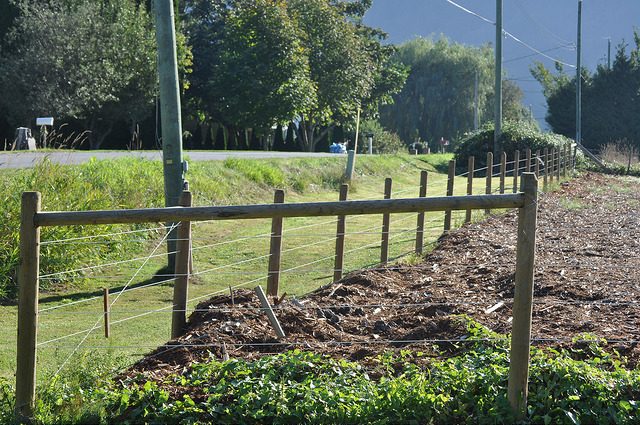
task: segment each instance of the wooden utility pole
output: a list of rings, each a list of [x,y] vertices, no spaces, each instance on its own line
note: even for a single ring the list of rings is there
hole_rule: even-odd
[[[173,0],[155,0],[154,4],[156,27],[156,38],[158,53],[158,63],[160,98],[163,162],[165,203],[166,207],[177,206],[184,186],[183,174],[184,170],[182,155],[182,134],[181,111],[176,46],[175,26]],[[168,238],[169,268],[173,270],[175,262],[176,241],[174,228]],[[168,223],[168,227],[172,228],[172,223]]]

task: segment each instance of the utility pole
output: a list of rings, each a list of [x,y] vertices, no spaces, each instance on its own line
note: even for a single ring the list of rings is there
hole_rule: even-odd
[[[173,0],[155,0],[154,4],[155,14],[160,96],[163,157],[164,187],[165,191],[165,206],[177,206],[184,186],[184,180],[183,176],[184,168],[182,157],[182,133],[180,98],[178,76],[175,29]],[[175,238],[176,230],[170,232],[168,239],[169,266],[172,270],[175,260],[176,242]]]
[[[608,51],[607,60],[608,68],[610,71],[611,67],[611,39],[612,38],[608,37]]]
[[[503,30],[502,26],[503,4],[502,0],[496,0],[496,37],[495,60],[495,98],[494,113],[495,117],[494,134],[494,145],[493,150],[496,155],[502,150],[500,142],[502,122],[502,38],[502,34]]]
[[[576,142],[579,146],[581,143],[581,24],[582,4],[582,0],[578,0],[578,13],[577,36],[577,56],[576,79]]]
[[[478,95],[478,70],[475,70],[475,79],[474,94],[475,98],[474,119],[474,131],[478,131],[478,102],[479,104]]]

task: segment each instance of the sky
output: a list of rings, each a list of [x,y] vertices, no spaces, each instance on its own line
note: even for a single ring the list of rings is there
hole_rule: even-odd
[[[533,116],[546,131],[550,128],[545,124],[546,105],[541,86],[531,75],[529,68],[534,59],[543,62],[547,68],[554,69],[554,58],[573,66],[565,66],[565,71],[575,75],[578,7],[578,0],[503,0],[503,30],[517,38],[521,43],[508,36],[503,36],[503,67],[508,77],[516,81],[525,93],[524,105],[531,108]],[[427,37],[444,33],[452,42],[470,45],[481,45],[490,41],[495,46],[495,25],[480,18],[496,22],[496,0],[375,0],[363,20],[366,25],[382,29],[389,34],[389,42],[399,44],[416,36]],[[628,44],[627,54],[633,46],[633,27],[640,27],[640,0],[582,0],[582,65],[594,72],[598,63],[606,65],[608,42],[611,38],[611,61],[615,58],[616,47],[623,41]],[[532,48],[551,57],[547,58],[535,52]],[[468,12],[456,6],[452,2],[468,10]]]

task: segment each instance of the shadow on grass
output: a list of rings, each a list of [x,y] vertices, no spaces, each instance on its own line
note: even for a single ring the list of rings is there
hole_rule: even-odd
[[[40,304],[60,302],[64,300],[72,301],[77,301],[88,298],[102,296],[103,294],[103,290],[99,290],[84,292],[79,292],[71,294],[54,294],[46,296],[40,298],[39,302]],[[165,281],[163,285],[172,285],[174,275],[172,270],[168,267],[164,267],[156,272],[154,276],[137,283],[126,286],[127,289],[133,289],[156,283]],[[110,294],[118,292],[124,289],[124,285],[113,287],[109,289]],[[17,299],[8,304],[2,304],[5,305],[17,305]]]

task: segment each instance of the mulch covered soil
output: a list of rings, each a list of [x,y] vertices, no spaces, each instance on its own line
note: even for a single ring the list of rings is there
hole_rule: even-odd
[[[185,373],[192,362],[210,357],[254,359],[266,355],[296,349],[312,351],[364,362],[373,355],[401,349],[415,349],[438,356],[454,354],[468,336],[466,324],[455,315],[467,315],[488,328],[504,335],[511,332],[517,230],[517,210],[465,227],[442,238],[436,248],[418,264],[398,264],[354,274],[300,299],[285,298],[274,310],[286,337],[278,340],[253,290],[241,290],[200,303],[190,318],[184,335],[155,350],[132,368],[127,374],[144,373],[148,378],[161,380],[169,374]],[[640,284],[640,180],[590,173],[564,183],[553,193],[540,193],[538,216],[532,338],[535,345],[579,350],[586,347],[586,342],[571,342],[588,334],[608,340],[607,351],[615,350],[628,360],[626,367],[635,368],[640,358],[640,322],[639,318]]]

